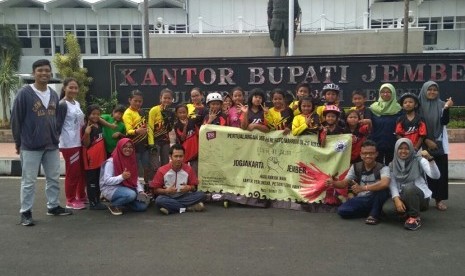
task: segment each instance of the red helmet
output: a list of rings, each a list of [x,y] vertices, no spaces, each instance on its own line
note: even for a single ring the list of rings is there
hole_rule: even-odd
[[[337,115],[338,116],[339,116],[341,112],[339,108],[335,105],[326,105],[323,111],[323,116],[324,116],[328,113],[333,113]]]

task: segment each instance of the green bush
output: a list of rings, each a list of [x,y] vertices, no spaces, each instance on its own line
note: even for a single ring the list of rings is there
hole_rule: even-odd
[[[465,107],[451,107],[450,110],[450,120],[465,120]]]
[[[111,114],[114,108],[118,103],[117,94],[116,90],[111,96],[110,99],[96,97],[91,95],[90,104],[96,104],[100,106],[103,115],[104,114]]]

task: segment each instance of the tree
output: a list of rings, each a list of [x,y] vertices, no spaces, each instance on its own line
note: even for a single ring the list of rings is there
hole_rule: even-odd
[[[87,92],[89,91],[89,86],[93,78],[87,76],[87,69],[81,67],[81,52],[79,44],[77,38],[71,33],[67,33],[64,41],[65,45],[65,54],[63,55],[57,53],[54,58],[53,61],[57,69],[58,73],[62,79],[69,77],[73,77],[77,80],[79,87],[79,93],[77,99],[83,109],[85,109]]]
[[[16,75],[19,67],[21,55],[21,43],[16,34],[15,28],[10,25],[0,25],[0,90],[2,111],[2,117],[0,121],[0,127],[9,127],[9,118],[11,106],[11,94],[20,84],[20,78]]]

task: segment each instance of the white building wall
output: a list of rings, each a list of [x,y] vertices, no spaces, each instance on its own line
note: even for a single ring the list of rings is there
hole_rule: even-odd
[[[189,12],[190,32],[198,32],[198,18],[202,17],[204,22],[203,27],[204,32],[222,31],[223,30],[228,31],[237,29],[238,16],[243,16],[244,26],[244,30],[253,31],[267,31],[267,0],[190,0],[188,8]],[[315,30],[320,29],[320,21],[322,14],[326,15],[326,29],[361,28],[363,25],[363,13],[367,11],[368,5],[366,0],[300,0],[299,2],[302,12],[302,29]]]

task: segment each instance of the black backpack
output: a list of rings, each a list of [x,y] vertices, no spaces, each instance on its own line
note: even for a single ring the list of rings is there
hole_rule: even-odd
[[[354,164],[354,170],[356,178],[355,180],[359,185],[360,183],[362,174],[364,173],[362,172],[366,172],[363,162],[358,162]],[[384,164],[377,162],[376,163],[376,164],[372,171],[375,177],[375,180],[379,180],[381,179],[380,172],[381,170],[384,166]]]

